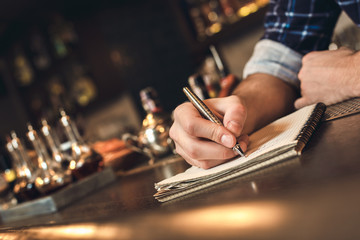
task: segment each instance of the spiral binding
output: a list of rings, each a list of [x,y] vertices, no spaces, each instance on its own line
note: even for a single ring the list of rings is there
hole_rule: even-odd
[[[302,129],[296,139],[298,142],[295,148],[296,152],[301,152],[306,145],[310,139],[312,135],[318,126],[326,109],[326,105],[322,103],[318,103],[315,107],[314,110]]]

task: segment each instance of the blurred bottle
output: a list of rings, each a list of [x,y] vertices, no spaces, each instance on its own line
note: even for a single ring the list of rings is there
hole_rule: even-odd
[[[228,74],[229,71],[228,70],[225,65],[223,60],[220,56],[218,51],[214,45],[210,45],[209,48],[211,54],[214,61],[215,65],[213,68],[218,74],[220,78],[221,79],[225,78]]]
[[[197,40],[202,41],[206,40],[206,38],[218,33],[224,29],[226,25],[230,25],[236,22],[240,19],[249,15],[257,11],[268,4],[269,0],[186,0],[188,12],[196,33]]]
[[[38,190],[35,185],[35,181],[38,174],[38,172],[34,167],[30,159],[26,148],[22,141],[19,139],[13,130],[11,133],[11,138],[12,139],[8,138],[6,146],[12,158],[14,166],[16,171],[17,179],[13,190],[16,198],[19,203],[35,199],[41,196],[41,194]]]
[[[238,19],[237,15],[236,14],[236,3],[234,0],[219,0],[219,3],[226,18],[227,22],[231,24],[232,23],[236,22]],[[235,4],[233,3],[235,2]]]
[[[143,119],[142,129],[139,135],[139,139],[142,143],[142,145],[148,147],[154,156],[155,158],[169,154],[172,150],[172,143],[169,137],[169,129],[171,125],[171,116],[163,110],[163,107],[159,98],[156,90],[152,87],[148,87],[141,90],[140,95],[142,105],[147,114],[144,120]]]
[[[42,34],[39,29],[35,28],[33,28],[30,33],[29,46],[33,63],[36,68],[40,70],[44,70],[48,68],[51,64],[51,60],[49,52],[46,46],[46,43],[44,38]]]
[[[69,166],[73,176],[78,180],[83,178],[103,169],[103,165],[104,165],[102,156],[90,147],[89,145],[85,143],[80,135],[76,125],[70,118],[62,108],[60,111],[61,117],[60,122],[71,145],[71,160]]]
[[[9,185],[12,190],[14,186],[16,181],[16,173],[11,164],[11,158],[8,152],[5,147],[6,146],[5,142],[3,142],[0,138],[0,170],[5,180]]]
[[[94,81],[90,76],[86,70],[84,65],[79,63],[74,63],[73,66],[72,73],[71,92],[72,96],[78,105],[83,107],[88,105],[92,100],[94,100],[97,95],[97,89],[94,83]]]
[[[52,17],[51,23],[49,26],[49,32],[51,40],[55,50],[55,55],[59,58],[63,58],[69,55],[73,50],[78,42],[78,37],[76,33],[75,29],[72,23],[68,21],[67,21],[59,14],[54,13]]]
[[[41,131],[52,153],[52,161],[57,163],[62,169],[66,170],[70,167],[69,166],[71,160],[71,156],[67,153],[62,151],[61,148],[61,143],[59,138],[56,132],[48,123],[45,119],[42,119],[42,124]]]
[[[14,49],[14,56],[13,61],[14,71],[14,75],[15,79],[19,86],[27,86],[31,84],[33,82],[34,78],[34,72],[31,65],[22,48],[20,45],[16,45]]]
[[[211,36],[221,31],[222,27],[222,20],[219,14],[220,10],[218,2],[215,0],[211,0],[209,1],[205,0],[201,0],[200,9],[201,12],[206,23],[206,29],[205,31],[208,36]]]
[[[14,196],[13,192],[11,188],[4,178],[4,176],[2,175],[0,175],[0,209],[6,210],[7,209],[17,204],[17,200]]]
[[[189,77],[188,80],[189,85],[192,90],[201,100],[206,100],[204,99],[210,98],[209,94],[207,90],[206,84],[204,78],[204,76],[200,74],[194,74]]]
[[[0,168],[1,166],[0,173],[0,208],[3,209],[8,209],[8,208],[17,204],[17,201],[13,193],[13,188],[15,184],[16,180],[16,174],[14,170],[10,167],[11,160],[6,150],[5,149],[5,144],[4,142],[0,140]]]
[[[155,127],[160,125],[166,129],[171,125],[171,118],[170,114],[169,114],[163,110],[163,107],[159,98],[157,92],[154,88],[150,87],[141,90],[139,95],[141,99],[142,105],[147,114],[143,122],[143,128]]]
[[[213,75],[209,74],[205,74],[207,75],[203,75],[203,78],[205,83],[206,89],[210,98],[214,98],[217,97],[220,85],[218,83],[217,79],[214,78]]]
[[[217,72],[220,78],[220,90],[218,93],[218,97],[225,97],[230,95],[235,88],[239,82],[237,78],[234,75],[230,74],[220,55],[215,46],[211,45],[209,47],[210,51],[215,63],[216,69]]]
[[[38,135],[36,131],[33,129],[32,125],[28,124],[28,129],[27,136],[29,140],[33,146],[36,153],[37,160],[38,166],[38,175],[36,176],[35,185],[38,190],[44,195],[49,194],[69,184],[72,180],[71,175],[62,169],[61,164],[55,161],[52,161],[42,140]]]
[[[218,0],[210,0],[208,4],[209,4],[210,10],[208,17],[212,24],[209,29],[211,33],[212,35],[221,31],[223,27],[223,25],[226,21],[226,19],[224,15],[220,4]]]
[[[47,112],[46,116],[41,116],[43,117],[47,117],[45,118],[51,122],[57,121],[58,117],[58,110],[61,108],[69,109],[71,112],[75,106],[75,105],[70,95],[70,93],[66,88],[62,78],[58,75],[54,75],[48,79],[46,90],[48,91],[49,103],[50,107],[48,112]]]
[[[124,134],[122,138],[129,148],[146,155],[150,158],[150,164],[154,162],[154,160],[165,156],[172,153],[174,147],[172,141],[169,136],[169,130],[172,122],[170,114],[164,112],[159,98],[155,89],[151,87],[144,88],[140,92],[140,96],[143,108],[146,112],[146,116],[143,120],[141,129],[137,136],[128,133]]]
[[[142,105],[147,114],[152,114],[163,113],[163,108],[161,104],[160,100],[157,93],[155,89],[151,87],[149,87],[142,89],[139,93]]]
[[[189,14],[190,17],[195,30],[196,34],[198,40],[202,41],[206,39],[206,23],[202,15],[197,1],[195,0],[188,0],[185,2],[187,2]]]
[[[220,90],[220,82],[222,78],[222,76],[219,72],[216,65],[215,61],[212,57],[208,56],[204,61],[202,68],[200,72],[203,76],[210,98],[217,97]]]

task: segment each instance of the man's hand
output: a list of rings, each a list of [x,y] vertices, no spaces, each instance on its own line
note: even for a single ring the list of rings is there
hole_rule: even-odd
[[[232,148],[236,143],[237,138],[242,149],[246,151],[248,140],[248,136],[243,134],[240,138],[246,118],[246,109],[237,96],[230,96],[225,98],[209,99],[204,101],[212,111],[216,112],[218,116],[223,116],[223,122],[224,126],[220,126],[210,121],[203,118],[192,104],[188,102],[177,107],[174,112],[174,123],[170,130],[170,137],[174,140],[176,147],[176,152],[182,156],[188,163],[202,168],[207,169],[223,163],[236,156]]]
[[[297,99],[294,104],[297,109],[304,107],[304,106],[319,102],[322,102],[328,105],[336,103],[353,97],[360,96],[360,57],[359,53],[355,53],[351,50],[346,48],[341,48],[337,50],[311,52],[303,57],[302,62],[302,67],[298,75],[301,82],[301,98]]]
[[[264,126],[272,121],[293,111],[293,103],[297,95],[296,90],[285,82],[268,74],[256,73],[241,81],[231,96],[222,98],[209,99],[204,101],[209,107],[223,122],[224,126],[220,126],[210,121],[203,118],[192,104],[188,102],[177,107],[174,112],[174,122],[170,130],[170,137],[174,140],[176,147],[176,151],[190,164],[207,169],[223,163],[236,156],[232,148],[235,144],[237,139],[242,149],[246,151],[249,140],[247,135]]]

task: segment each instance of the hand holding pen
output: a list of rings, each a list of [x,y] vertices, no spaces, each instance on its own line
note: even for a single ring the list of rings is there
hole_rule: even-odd
[[[183,88],[184,93],[185,93],[189,100],[195,107],[200,113],[201,115],[212,122],[217,124],[221,126],[223,126],[222,122],[218,119],[216,115],[209,109],[201,99],[192,92],[189,88],[185,87],[186,88]],[[236,143],[234,147],[231,148],[234,150],[235,154],[236,153],[243,157],[245,156],[243,151],[238,143]]]
[[[209,107],[207,112],[211,113],[210,109],[223,115],[223,121],[224,127],[220,121],[216,122],[216,118],[212,117],[207,118],[205,114],[201,115],[195,104],[188,102],[182,104],[175,109],[174,114],[174,122],[170,130],[170,137],[174,140],[176,147],[176,152],[182,156],[186,161],[192,165],[207,169],[223,163],[237,156],[240,156],[241,152],[246,151],[248,140],[248,135],[243,135],[240,137],[246,117],[246,109],[241,103],[238,97],[234,96],[229,96],[231,97],[210,99],[204,101]],[[214,121],[210,122],[212,118]]]

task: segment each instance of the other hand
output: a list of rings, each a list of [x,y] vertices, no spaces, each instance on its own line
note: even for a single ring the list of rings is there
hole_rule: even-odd
[[[301,82],[301,97],[295,101],[295,108],[299,109],[307,105],[319,102],[322,102],[328,105],[336,103],[353,97],[360,96],[360,83],[359,79],[360,73],[360,69],[359,65],[360,59],[360,55],[351,50],[346,48],[341,48],[337,50],[321,51],[312,52],[305,55],[302,60],[302,67],[298,75]]]

